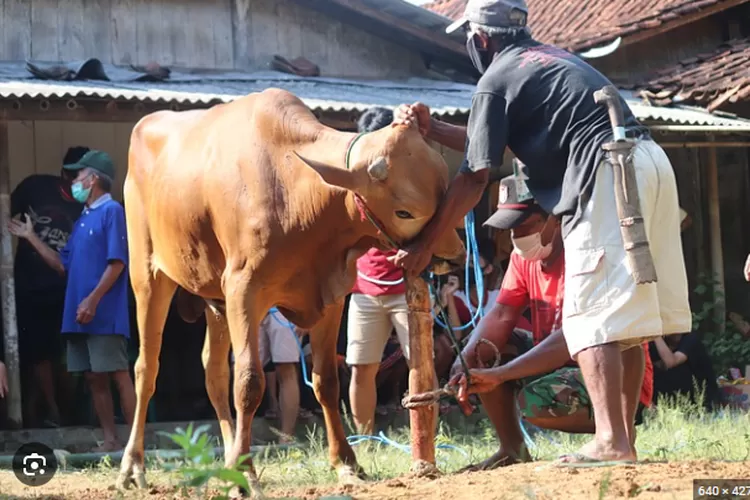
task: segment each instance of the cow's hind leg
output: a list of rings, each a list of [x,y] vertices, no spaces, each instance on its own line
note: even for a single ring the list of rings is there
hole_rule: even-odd
[[[131,279],[136,302],[140,346],[138,358],[135,365],[136,401],[135,415],[128,443],[123,454],[121,469],[117,484],[121,488],[128,487],[132,479],[140,489],[147,487],[144,468],[144,435],[148,404],[155,391],[155,385],[158,372],[163,330],[176,284],[165,275],[157,271],[154,275],[143,278],[137,270],[131,268]]]
[[[313,374],[312,381],[316,397],[322,406],[325,420],[331,465],[336,468],[341,483],[361,483],[365,476],[364,472],[357,463],[355,455],[346,438],[338,403],[340,394],[336,347],[344,302],[342,300],[327,307],[324,316],[320,322],[313,327],[310,333],[310,339],[313,362]]]
[[[251,291],[249,281],[245,271],[240,269],[227,274],[224,283],[226,306],[226,312],[235,360],[234,371],[234,402],[236,411],[237,423],[232,450],[226,458],[226,466],[240,465],[245,467],[251,495],[255,498],[263,497],[252,460],[249,456],[251,441],[251,426],[254,415],[262,399],[265,388],[265,379],[259,354],[258,333],[259,324],[264,311],[259,310]],[[238,463],[241,457],[246,457],[243,463]]]
[[[229,386],[230,378],[228,358],[231,342],[226,314],[210,306],[206,308],[207,330],[202,355],[202,359],[205,372],[205,381],[207,393],[218,418],[222,436],[225,456],[225,460],[229,459],[234,440],[233,420],[229,405]]]

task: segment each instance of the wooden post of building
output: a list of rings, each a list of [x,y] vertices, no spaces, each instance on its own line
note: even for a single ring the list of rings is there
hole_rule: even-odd
[[[19,356],[14,277],[14,260],[11,236],[7,229],[7,225],[10,220],[10,175],[8,129],[8,123],[4,115],[0,115],[0,268],[0,299],[2,303],[4,346],[4,358],[8,374],[9,393],[7,397],[8,422],[14,428],[22,428],[22,406]],[[44,310],[39,313],[44,314]]]
[[[714,320],[719,333],[723,333],[725,329],[726,317],[725,288],[722,239],[721,234],[720,200],[719,195],[717,154],[716,147],[709,147],[708,151],[707,188],[708,208],[711,254],[711,266],[714,283],[713,291],[714,309]],[[715,141],[712,135],[709,140]]]
[[[433,320],[431,312],[431,304],[428,284],[420,277],[412,279],[406,277],[406,299],[409,309],[408,319],[410,360],[409,383],[409,395],[416,395],[434,390],[435,371],[433,353]],[[412,464],[412,471],[419,475],[428,475],[437,471],[435,464],[435,435],[436,415],[434,410],[435,404],[410,409],[410,420]]]

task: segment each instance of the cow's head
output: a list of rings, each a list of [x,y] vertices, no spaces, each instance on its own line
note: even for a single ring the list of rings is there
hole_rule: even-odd
[[[432,218],[444,196],[449,182],[448,168],[442,156],[425,141],[415,126],[410,127],[399,125],[368,133],[357,140],[350,148],[349,169],[342,165],[328,165],[301,158],[309,167],[315,170],[327,184],[352,191],[360,195],[368,208],[380,222],[389,236],[402,246],[417,235]],[[435,256],[455,264],[463,264],[465,250],[456,230],[446,232],[435,248]]]

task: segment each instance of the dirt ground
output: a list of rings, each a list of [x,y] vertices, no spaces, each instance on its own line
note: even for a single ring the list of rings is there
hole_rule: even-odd
[[[335,486],[287,489],[264,488],[269,498],[302,498],[311,500],[329,496],[343,496],[359,500],[404,499],[456,500],[460,499],[562,499],[567,500],[601,498],[692,499],[692,480],[700,478],[733,478],[750,480],[750,462],[732,462],[694,461],[690,462],[654,463],[606,468],[572,469],[558,469],[547,463],[526,464],[495,471],[445,476],[435,480],[404,477],[352,488]],[[151,500],[196,497],[163,484],[154,486],[150,491],[142,493],[130,492],[121,497],[112,486],[116,472],[110,473],[76,473],[56,476],[51,483],[33,490],[23,487],[10,472],[0,472],[0,498],[39,498],[89,500],[144,498]],[[150,479],[155,479],[152,471]]]
[[[328,495],[348,495],[357,500],[392,499],[426,499],[437,500],[478,499],[561,499],[568,500],[606,498],[670,499],[693,499],[692,480],[700,478],[733,478],[750,480],[750,462],[732,463],[697,461],[691,462],[643,464],[606,468],[572,469],[559,469],[548,463],[524,464],[494,471],[446,476],[436,480],[410,479],[404,478],[394,479],[357,488],[309,488],[305,490],[284,492],[287,496],[314,499]]]

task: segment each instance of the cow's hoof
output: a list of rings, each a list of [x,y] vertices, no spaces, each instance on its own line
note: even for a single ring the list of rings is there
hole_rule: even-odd
[[[132,475],[129,473],[121,472],[118,476],[116,483],[116,489],[122,491],[129,489],[132,482]]]
[[[362,468],[358,464],[355,468],[349,465],[342,465],[337,470],[339,484],[344,485],[359,485],[363,484],[367,478],[367,476]]]
[[[440,470],[433,464],[423,460],[415,460],[410,467],[410,471],[414,476],[422,478],[436,479],[437,477],[441,476]]]
[[[133,478],[137,488],[140,489],[147,489],[148,485],[145,476],[145,472],[143,471],[135,471],[133,475]]]
[[[119,475],[116,484],[116,488],[121,491],[129,489],[133,483],[137,489],[147,489],[148,487],[144,471],[123,470]]]
[[[262,490],[258,481],[256,480],[249,480],[248,483],[251,491],[247,491],[243,488],[239,487],[235,487],[230,490],[229,497],[233,499],[237,499],[241,498],[245,499],[248,498],[254,500],[266,500],[266,497]]]

